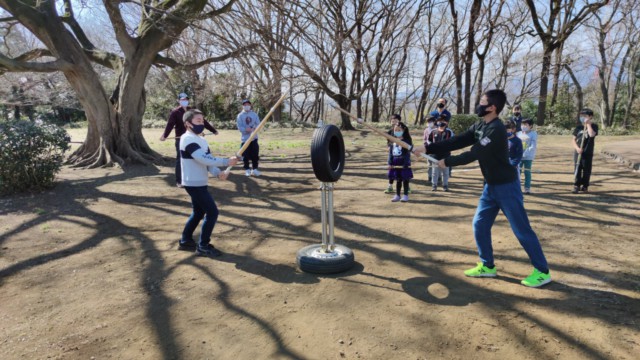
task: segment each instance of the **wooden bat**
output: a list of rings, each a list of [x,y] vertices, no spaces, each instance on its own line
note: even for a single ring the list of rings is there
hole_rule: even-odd
[[[384,137],[388,140],[406,149],[411,151],[412,147],[408,144],[380,130],[365,123],[347,111],[338,107],[333,107],[343,113],[349,116],[353,119],[357,121],[358,123],[363,125],[369,129]],[[421,156],[433,163],[438,163],[438,160],[431,156],[423,153],[421,153]]]

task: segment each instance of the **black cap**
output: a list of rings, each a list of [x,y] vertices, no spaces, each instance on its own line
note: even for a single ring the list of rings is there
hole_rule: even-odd
[[[583,108],[580,112],[580,114],[588,115],[589,116],[593,116],[593,114],[594,114],[592,110],[588,108]]]
[[[251,104],[251,101],[247,99],[245,99],[242,101],[242,105],[247,104],[245,103]]]

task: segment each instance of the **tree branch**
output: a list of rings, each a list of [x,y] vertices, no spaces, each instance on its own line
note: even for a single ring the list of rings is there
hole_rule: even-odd
[[[192,64],[182,64],[178,62],[173,59],[162,56],[158,54],[155,59],[154,62],[155,65],[162,65],[167,66],[174,69],[178,68],[184,70],[191,70],[196,69],[208,64],[213,63],[220,62],[224,61],[228,59],[237,57],[244,52],[258,47],[258,44],[250,44],[223,55],[215,57],[211,57],[196,63]]]
[[[91,61],[110,69],[114,70],[118,70],[122,67],[123,60],[121,57],[113,53],[108,52],[94,49],[95,50],[85,50],[84,53],[88,56]]]
[[[222,7],[218,9],[215,9],[204,14],[202,18],[212,18],[228,12],[232,10],[232,5],[238,0],[229,0],[229,2]]]
[[[118,42],[123,52],[127,55],[132,54],[135,48],[135,40],[128,33],[126,28],[126,24],[123,18],[119,8],[120,0],[103,0],[104,5],[111,22]]]
[[[60,59],[50,62],[28,62],[30,60],[45,56],[50,56],[51,54],[48,50],[40,49],[34,49],[15,58],[9,58],[2,54],[0,54],[0,73],[4,73],[5,71],[16,72],[50,72],[61,71],[71,65],[65,61]]]
[[[70,0],[64,0],[64,9],[65,11],[61,18],[63,22],[69,25],[69,26],[80,43],[85,49],[91,50],[95,48],[95,47],[88,38],[83,30],[75,18],[73,11],[72,5]]]

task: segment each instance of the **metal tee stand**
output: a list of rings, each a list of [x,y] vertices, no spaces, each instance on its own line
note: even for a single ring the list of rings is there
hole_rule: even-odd
[[[344,168],[345,153],[343,138],[338,128],[333,125],[325,125],[314,132],[311,148],[311,158],[315,175],[321,182],[321,206],[322,240],[321,245],[310,245],[299,250],[297,256],[297,263],[300,269],[306,272],[317,273],[335,273],[348,270],[355,264],[353,252],[347,247],[335,244],[334,231],[334,205],[333,198],[334,182],[339,179]]]
[[[333,194],[334,184],[323,182],[320,189],[321,191],[321,204],[322,238],[322,250],[325,252],[331,252],[335,249],[334,229]],[[328,234],[328,240],[327,237],[327,232]]]

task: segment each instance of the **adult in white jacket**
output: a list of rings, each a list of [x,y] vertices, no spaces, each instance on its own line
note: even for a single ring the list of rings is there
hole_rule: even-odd
[[[203,132],[205,127],[203,113],[195,108],[186,112],[182,118],[187,132],[181,136],[180,141],[181,183],[191,198],[193,210],[185,225],[179,244],[179,250],[191,251],[195,250],[195,254],[199,256],[216,257],[223,254],[210,243],[211,235],[219,214],[216,204],[207,187],[209,173],[222,180],[226,180],[228,175],[217,167],[226,166],[233,166],[239,161],[235,156],[228,159],[213,157],[210,152],[207,141],[199,135]],[[204,218],[198,243],[193,240],[192,236],[199,223]]]

